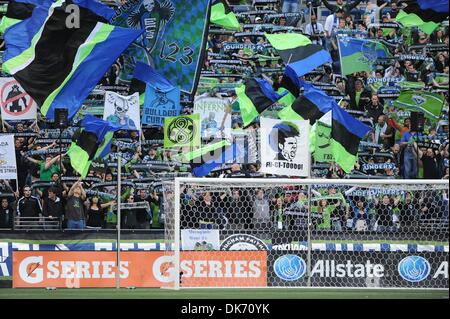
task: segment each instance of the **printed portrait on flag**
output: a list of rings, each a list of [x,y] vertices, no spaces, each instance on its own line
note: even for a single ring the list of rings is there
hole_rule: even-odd
[[[148,125],[160,126],[164,126],[164,118],[168,116],[175,116],[179,115],[181,110],[180,101],[180,92],[178,87],[173,87],[167,90],[163,90],[157,89],[149,85],[147,85],[145,93],[145,97],[144,104],[142,112],[142,123]]]
[[[0,78],[1,110],[2,120],[27,120],[36,119],[37,105],[33,99],[27,94],[17,81],[13,78]]]
[[[129,130],[140,130],[139,94],[135,93],[129,96],[123,96],[118,94],[114,92],[106,91],[105,94],[105,103],[104,110],[103,119],[112,123],[124,126]]]
[[[129,2],[116,9],[116,14],[110,22],[115,25],[130,28],[146,30],[127,50],[123,67],[119,74],[119,81],[130,82],[137,61],[150,65],[177,85],[183,91],[190,93],[194,92],[200,75],[202,50],[206,44],[206,34],[208,23],[209,0],[190,1],[186,0],[139,0]]]
[[[261,118],[261,143],[260,147],[261,151],[261,172],[278,175],[297,176],[309,176],[310,157],[309,154],[309,122],[297,120],[293,121],[280,120],[265,118]]]
[[[223,99],[213,97],[199,96],[194,100],[194,113],[200,114],[201,126],[201,138],[209,138],[214,137],[219,138],[223,137],[227,138],[231,136],[231,107],[227,101]]]

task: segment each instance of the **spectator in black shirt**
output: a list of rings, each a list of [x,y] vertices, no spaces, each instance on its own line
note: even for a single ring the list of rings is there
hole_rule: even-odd
[[[205,191],[199,200],[193,205],[194,213],[194,228],[216,228],[220,221],[219,210],[221,204],[221,200],[225,197],[225,194],[212,198],[211,192]]]
[[[11,207],[7,198],[2,198],[1,200],[0,215],[0,228],[13,228],[14,211],[12,207]]]
[[[364,107],[370,100],[370,92],[365,89],[363,85],[363,81],[360,79],[356,79],[352,76],[348,76],[347,90],[350,100],[350,109],[353,110],[364,111]]]
[[[47,192],[48,194],[46,198],[44,199],[43,212],[43,216],[46,217],[55,217],[60,218],[64,213],[63,208],[63,204],[61,199],[57,194],[57,189],[53,187],[50,187]]]
[[[394,229],[393,217],[394,213],[393,211],[394,205],[391,204],[391,200],[388,195],[384,195],[381,202],[378,201],[378,199],[375,199],[375,209],[378,227],[377,226],[377,231],[384,232],[389,231],[393,231]]]
[[[38,198],[34,196],[31,196],[31,187],[27,185],[23,188],[24,194],[24,196],[19,199],[17,203],[17,215],[21,217],[41,217],[42,215],[42,207],[40,202]]]
[[[365,109],[368,115],[368,117],[372,119],[374,123],[377,121],[379,116],[383,114],[384,106],[380,103],[379,98],[377,94],[373,94],[371,97],[370,101],[365,107]]]
[[[153,218],[152,219],[153,213],[151,207],[148,209],[140,209],[136,210],[136,228],[141,229],[149,229],[151,224],[152,224]],[[159,203],[159,198],[155,191],[149,197],[147,194],[145,189],[140,189],[137,196],[135,198],[134,202],[147,202],[150,207],[151,203],[158,205]]]
[[[428,148],[424,153],[419,147],[419,155],[423,165],[423,175],[424,179],[439,179],[439,175],[438,162],[436,159],[434,152],[431,148]]]

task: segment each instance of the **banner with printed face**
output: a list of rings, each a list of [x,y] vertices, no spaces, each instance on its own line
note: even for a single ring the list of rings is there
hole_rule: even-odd
[[[64,287],[68,288],[109,287],[116,287],[116,253],[112,251],[13,251],[13,288]],[[193,251],[191,252],[181,252],[180,270],[183,274],[181,281],[184,287],[231,287],[235,286],[262,287],[267,287],[267,251],[261,251]],[[173,257],[162,251],[143,251],[131,252],[123,251],[121,255],[120,273],[121,287],[157,287],[166,286],[173,281]]]
[[[231,107],[226,100],[214,97],[198,96],[194,102],[194,113],[200,114],[201,124],[201,138],[219,138],[223,137],[228,138],[231,136]]]
[[[120,124],[125,126],[129,130],[140,130],[141,125],[140,122],[139,95],[137,92],[132,95],[128,96],[123,96],[111,91],[105,91],[105,102],[104,109],[103,120],[109,121],[116,124]]]
[[[305,177],[309,176],[310,166],[309,141],[309,122],[300,120],[288,121],[265,118],[260,118],[261,128],[261,143],[260,147],[261,151],[261,167],[260,171],[266,173],[279,175],[296,176],[301,176]]]
[[[171,117],[179,115],[181,111],[180,100],[180,92],[178,87],[174,87],[169,90],[159,90],[147,84],[145,94],[145,99],[142,112],[142,124],[148,125],[159,126],[164,126],[164,118],[169,116]]]
[[[36,119],[37,105],[35,101],[29,96],[15,79],[11,77],[12,78],[0,78],[0,98],[1,112],[2,120],[25,120]]]
[[[138,0],[134,1],[128,1],[123,5],[116,8],[116,16],[112,18],[111,23],[118,26],[129,28],[144,29],[145,31],[124,53],[124,64],[119,74],[119,79],[126,82],[130,81],[137,61],[153,66],[156,70],[172,81],[183,91],[193,94],[196,90],[203,61],[203,54],[206,43],[206,33],[208,29],[209,0],[192,1],[188,0]]]
[[[0,135],[0,179],[17,179],[17,172],[15,152],[14,141],[14,135]]]

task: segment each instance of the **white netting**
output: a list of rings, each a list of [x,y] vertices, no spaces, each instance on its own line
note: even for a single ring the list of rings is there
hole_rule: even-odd
[[[169,183],[165,185],[166,228],[167,254],[172,255],[180,249],[180,254],[175,256],[175,265],[179,265],[181,287],[266,286],[284,287],[293,286],[363,287],[418,287],[441,288],[448,287],[448,181],[416,181],[412,184],[407,181],[303,180],[223,179],[178,179],[179,186]],[[179,200],[177,208],[175,199],[177,192]],[[177,209],[180,217],[177,223]]]

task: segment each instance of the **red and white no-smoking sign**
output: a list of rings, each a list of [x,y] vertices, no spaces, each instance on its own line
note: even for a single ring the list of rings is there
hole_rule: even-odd
[[[17,81],[13,78],[0,78],[0,104],[2,119],[5,120],[15,120],[34,119],[36,118],[37,106],[33,99],[26,93]]]

